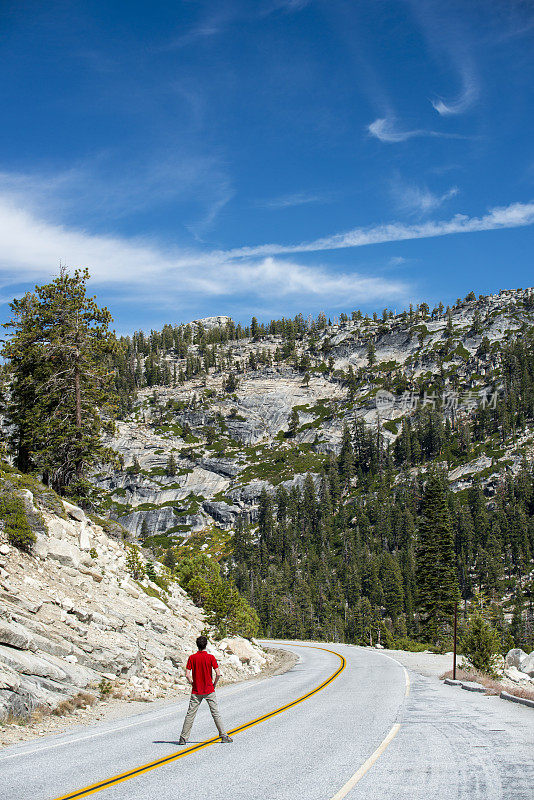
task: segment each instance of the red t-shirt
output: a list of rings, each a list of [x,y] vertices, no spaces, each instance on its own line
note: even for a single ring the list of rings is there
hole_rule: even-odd
[[[188,659],[186,669],[192,671],[193,684],[192,689],[193,694],[205,695],[214,692],[214,687],[212,679],[212,668],[217,670],[218,664],[214,656],[208,653],[204,650],[191,655]]]

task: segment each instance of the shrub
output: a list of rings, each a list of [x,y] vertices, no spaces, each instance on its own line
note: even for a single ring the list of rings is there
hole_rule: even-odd
[[[145,566],[142,561],[138,547],[134,545],[127,545],[126,567],[131,577],[137,580],[141,580],[145,575]]]
[[[216,637],[222,638],[228,635],[239,635],[250,638],[258,634],[259,628],[259,619],[255,611],[240,594],[234,583],[221,577],[218,563],[203,553],[181,559],[178,563],[175,571],[179,582],[197,604],[203,606],[207,616],[207,622],[216,629]]]
[[[27,518],[23,501],[19,498],[15,496],[4,495],[0,497],[0,518],[4,523],[4,529],[10,544],[25,552],[30,552],[36,540],[36,536],[31,528]]]
[[[113,687],[110,681],[104,678],[99,682],[98,688],[102,697],[106,697],[110,695],[112,691]]]
[[[491,676],[495,676],[495,661],[500,651],[500,641],[498,633],[489,623],[485,621],[480,611],[476,610],[470,616],[467,627],[461,641],[461,648],[463,654],[474,668],[486,673]]]

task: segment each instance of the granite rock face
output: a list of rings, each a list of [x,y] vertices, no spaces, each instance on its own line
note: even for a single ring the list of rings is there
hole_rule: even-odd
[[[0,530],[0,720],[12,715],[27,716],[38,706],[52,709],[64,700],[84,690],[98,694],[98,686],[103,679],[120,688],[122,696],[151,699],[174,687],[185,686],[184,667],[188,654],[196,649],[195,640],[205,626],[203,610],[195,606],[179,585],[171,581],[168,593],[147,578],[137,581],[130,576],[127,565],[127,545],[108,536],[101,527],[87,518],[80,508],[64,503],[69,519],[63,519],[40,508],[46,524],[46,533],[40,533],[33,554],[24,554],[10,546]],[[219,661],[225,678],[231,681],[255,674],[265,655],[259,647],[238,640],[234,647],[253,647],[253,660],[235,662],[229,650],[216,646],[210,648]]]
[[[290,357],[279,358],[288,341],[274,334],[231,341],[219,347],[232,353],[204,375],[186,378],[184,383],[140,389],[134,412],[118,424],[108,443],[123,458],[125,470],[99,473],[94,480],[109,498],[111,518],[118,519],[135,538],[143,531],[149,535],[167,535],[170,543],[180,544],[184,538],[214,526],[230,531],[239,513],[255,519],[262,489],[273,493],[281,482],[288,488],[303,481],[306,472],[317,476],[328,456],[339,452],[343,427],[353,428],[360,419],[392,445],[400,432],[403,418],[414,412],[412,397],[429,375],[449,393],[457,394],[448,407],[447,416],[457,413],[455,403],[472,404],[495,389],[494,372],[499,358],[490,347],[518,334],[523,324],[533,325],[532,290],[517,290],[464,301],[450,310],[452,345],[444,362],[442,348],[448,337],[449,314],[444,310],[420,314],[334,320],[307,337],[296,337]],[[523,455],[511,447],[497,455],[483,454],[450,470],[449,479],[453,490],[467,489],[478,474],[492,494],[504,470],[518,472]],[[211,330],[227,323],[228,317],[212,317],[190,323],[192,331]],[[186,362],[170,351],[166,355],[171,374],[185,374]],[[526,447],[532,457],[532,430],[513,445]],[[368,369],[368,352],[371,342],[377,358],[374,373]],[[348,375],[359,376],[353,398],[348,398]],[[166,475],[166,466],[171,455],[176,463],[175,475]],[[293,412],[299,413],[296,431],[287,430]],[[238,384],[228,392],[229,371],[234,372]],[[190,344],[190,354],[203,358],[197,344]],[[136,461],[139,473],[126,472]],[[435,396],[424,400],[434,408]]]

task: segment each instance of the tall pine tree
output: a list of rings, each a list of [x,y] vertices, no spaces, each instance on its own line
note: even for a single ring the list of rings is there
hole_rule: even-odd
[[[443,625],[449,622],[459,595],[457,574],[455,564],[454,537],[449,511],[444,476],[437,471],[431,471],[424,487],[422,514],[419,530],[416,564],[417,597],[423,632],[432,641],[438,641],[442,634]]]
[[[46,482],[59,492],[83,496],[90,489],[85,477],[92,466],[107,456],[101,440],[102,412],[110,412],[113,395],[113,375],[108,357],[113,348],[115,339],[108,329],[112,317],[107,309],[98,307],[94,298],[86,295],[89,272],[76,270],[72,275],[64,267],[50,284],[35,287],[35,291],[11,303],[12,318],[5,326],[12,333],[1,352],[7,360],[11,391],[7,409],[7,418],[12,430],[12,442],[17,466],[24,471],[38,470]]]

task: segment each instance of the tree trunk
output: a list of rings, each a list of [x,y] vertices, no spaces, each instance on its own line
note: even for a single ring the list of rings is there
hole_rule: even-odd
[[[81,440],[82,432],[82,419],[81,396],[80,374],[78,365],[76,363],[75,372],[75,406],[76,426],[78,430],[78,435],[77,433],[78,440]],[[76,464],[76,473],[78,478],[81,479],[83,472],[83,460],[79,457]]]

